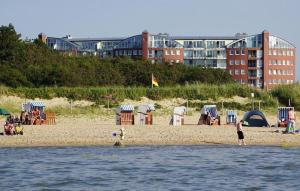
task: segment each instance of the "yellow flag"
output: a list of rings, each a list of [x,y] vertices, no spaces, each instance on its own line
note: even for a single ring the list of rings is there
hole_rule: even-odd
[[[159,86],[158,83],[156,79],[153,75],[152,73],[152,85],[156,86],[157,88]]]

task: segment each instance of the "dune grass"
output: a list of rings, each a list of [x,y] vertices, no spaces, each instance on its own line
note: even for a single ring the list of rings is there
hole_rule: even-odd
[[[295,106],[297,110],[300,110],[300,86],[297,84],[286,86],[279,86],[269,93],[263,90],[255,89],[247,86],[236,84],[227,84],[221,85],[203,84],[198,84],[179,86],[152,88],[131,86],[131,87],[114,86],[108,87],[76,87],[72,88],[68,87],[52,87],[30,88],[13,88],[2,86],[0,86],[0,95],[11,95],[20,97],[26,99],[32,99],[36,98],[45,99],[51,99],[57,97],[65,97],[71,100],[87,100],[96,103],[92,106],[82,107],[74,107],[72,110],[67,107],[54,107],[48,109],[54,112],[58,115],[72,115],[111,116],[115,113],[113,109],[106,109],[107,105],[107,100],[110,99],[110,107],[113,108],[120,104],[124,99],[128,99],[137,101],[144,97],[157,101],[164,99],[181,98],[188,100],[200,100],[203,102],[189,102],[189,107],[194,108],[200,108],[205,104],[216,104],[219,109],[222,105],[221,99],[225,99],[223,102],[223,107],[229,109],[234,109],[246,111],[252,108],[251,102],[244,103],[234,100],[226,100],[226,98],[231,98],[237,96],[251,100],[251,93],[255,93],[254,101],[260,100],[261,106],[264,110],[272,112],[278,105],[277,98],[279,101],[279,105],[287,105],[287,100],[291,98],[291,103]],[[20,110],[20,103],[14,103],[6,102],[4,103],[0,103],[0,107],[3,107],[14,113],[19,112]],[[160,108],[161,113],[167,114],[169,111],[164,108]],[[255,108],[258,108],[258,104],[256,101]]]

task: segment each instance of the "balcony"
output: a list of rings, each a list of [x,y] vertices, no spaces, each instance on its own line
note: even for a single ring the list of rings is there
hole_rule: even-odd
[[[262,65],[256,64],[248,64],[248,70],[257,70],[262,68]]]
[[[262,78],[262,75],[260,74],[248,74],[248,78],[251,79],[258,79]]]

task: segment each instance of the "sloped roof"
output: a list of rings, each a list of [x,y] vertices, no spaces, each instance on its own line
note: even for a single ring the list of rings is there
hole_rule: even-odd
[[[45,107],[44,103],[40,101],[33,101],[29,103],[31,104],[30,105],[34,107]]]
[[[134,106],[132,105],[120,105],[117,109],[117,111],[134,111]]]

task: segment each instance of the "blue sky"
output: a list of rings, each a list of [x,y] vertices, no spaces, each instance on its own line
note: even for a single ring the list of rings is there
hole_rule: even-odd
[[[44,32],[49,36],[61,37],[69,34],[75,37],[105,37],[128,36],[141,33],[145,29],[152,33],[166,32],[172,35],[233,35],[238,32],[245,32],[249,34],[254,34],[259,33],[266,29],[272,34],[279,36],[291,42],[297,47],[299,47],[300,41],[300,9],[300,0],[253,0],[249,1],[235,0],[86,0],[82,1],[74,0],[0,0],[0,25],[6,25],[11,22],[18,32],[22,34],[22,37],[35,38],[40,32]],[[297,79],[300,80],[300,67],[297,67]],[[298,49],[296,58],[300,58]],[[299,59],[297,59],[297,64],[299,64]]]

